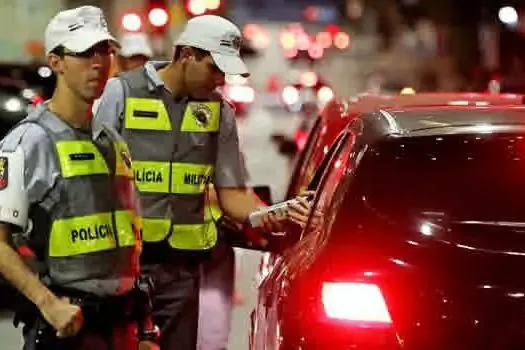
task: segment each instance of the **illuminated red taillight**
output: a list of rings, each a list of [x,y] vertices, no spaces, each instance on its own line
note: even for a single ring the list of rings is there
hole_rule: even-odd
[[[384,297],[379,287],[374,284],[360,283],[324,282],[322,289],[322,301],[326,315],[330,318],[340,320],[381,324],[391,324],[392,322]]]

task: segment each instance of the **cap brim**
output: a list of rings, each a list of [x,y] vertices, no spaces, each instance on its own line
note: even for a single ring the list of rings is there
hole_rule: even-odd
[[[62,44],[66,48],[71,51],[77,53],[83,52],[89,49],[95,45],[101,42],[105,41],[109,41],[118,47],[120,47],[120,45],[116,39],[106,31],[100,30],[90,30],[92,29],[85,30],[79,29],[71,38]]]
[[[247,68],[245,64],[239,56],[233,55],[229,55],[212,52],[211,51],[211,55],[215,63],[222,72],[226,74],[233,75],[240,75],[244,77],[249,77],[250,75]]]
[[[145,57],[150,58],[153,56],[153,52],[152,54],[151,50],[145,49],[140,49],[134,50],[136,49],[127,50],[123,48],[119,53],[119,55],[125,58],[127,58],[140,55]]]

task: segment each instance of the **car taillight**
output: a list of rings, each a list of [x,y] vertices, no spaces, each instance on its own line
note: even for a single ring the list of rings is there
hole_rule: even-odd
[[[386,303],[380,288],[376,285],[367,283],[333,282],[324,282],[322,288],[322,301],[326,315],[332,319],[368,323],[366,324],[389,325],[392,321]]]
[[[327,86],[323,86],[317,91],[317,95],[319,102],[323,105],[330,101],[334,96],[334,92],[333,91],[330,87]]]
[[[299,100],[299,92],[295,87],[291,86],[285,86],[283,90],[281,95],[283,100],[285,104],[289,105],[293,105],[297,103]]]

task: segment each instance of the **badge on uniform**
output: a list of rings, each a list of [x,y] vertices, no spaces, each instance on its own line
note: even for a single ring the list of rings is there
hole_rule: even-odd
[[[212,115],[212,111],[207,105],[198,103],[191,105],[192,111],[192,113],[196,121],[200,126],[204,127],[208,125],[211,119]]]
[[[1,190],[7,187],[8,183],[8,158],[6,157],[0,157],[0,190]]]

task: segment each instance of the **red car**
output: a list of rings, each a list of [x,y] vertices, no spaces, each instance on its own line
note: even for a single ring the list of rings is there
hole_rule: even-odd
[[[476,106],[523,105],[524,95],[518,94],[493,94],[471,93],[422,93],[420,94],[398,95],[364,95],[346,100],[333,100],[328,103],[313,126],[308,135],[306,142],[296,135],[297,141],[304,147],[298,147],[301,151],[296,162],[295,168],[290,181],[287,198],[291,198],[297,195],[309,182],[312,176],[337,136],[350,120],[361,114],[384,108],[418,106]]]
[[[269,274],[260,284],[256,307],[252,315],[251,350],[274,349],[332,349],[436,350],[447,349],[525,349],[525,280],[521,271],[525,264],[525,241],[523,234],[525,219],[525,106],[437,106],[387,108],[353,117],[341,131],[314,172],[308,187],[316,192],[312,217],[304,230],[279,251]]]
[[[302,131],[296,134],[296,148],[300,151],[295,162],[295,166],[289,184],[286,199],[292,198],[298,195],[301,191],[306,189],[318,167],[336,138],[346,125],[354,118],[364,113],[368,113],[383,108],[400,108],[412,106],[476,106],[523,105],[524,95],[518,94],[453,93],[419,93],[417,94],[395,95],[381,95],[365,94],[345,100],[335,99],[329,102],[321,112],[310,131]],[[276,256],[266,252],[261,260],[258,272],[258,280],[264,278],[271,269]]]

